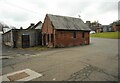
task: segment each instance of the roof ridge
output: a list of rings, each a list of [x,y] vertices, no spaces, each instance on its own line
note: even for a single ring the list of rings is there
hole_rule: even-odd
[[[47,15],[55,16],[62,17],[74,18],[82,20],[80,19],[82,18],[80,18],[69,16],[58,15],[48,14]]]

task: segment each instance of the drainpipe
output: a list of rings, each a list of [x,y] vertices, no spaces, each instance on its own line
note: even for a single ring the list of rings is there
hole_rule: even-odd
[[[56,45],[56,36],[55,29],[53,29],[53,40],[54,38],[53,43],[53,47],[57,46]]]
[[[13,49],[13,30],[11,28],[11,46]]]

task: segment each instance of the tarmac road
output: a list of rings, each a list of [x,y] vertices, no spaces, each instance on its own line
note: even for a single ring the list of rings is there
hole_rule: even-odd
[[[72,47],[68,48],[63,48],[50,50],[37,53],[34,53],[34,55],[17,57],[6,60],[3,60],[3,74],[5,74],[16,71],[21,70],[28,68],[33,70],[37,72],[42,74],[43,76],[39,78],[34,79],[33,81],[64,81],[62,80],[67,81],[118,81],[118,40],[116,39],[111,39],[95,38],[91,38],[91,44],[89,45]]]

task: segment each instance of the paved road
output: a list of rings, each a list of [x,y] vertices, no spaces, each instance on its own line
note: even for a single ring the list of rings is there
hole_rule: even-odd
[[[114,39],[107,39],[91,38],[91,45],[73,47],[69,48],[63,48],[46,51],[41,52],[37,53],[32,56],[30,54],[30,57],[26,56],[19,57],[13,58],[7,60],[3,60],[3,74],[5,74],[16,71],[21,70],[28,68],[33,70],[39,73],[43,74],[43,76],[39,78],[34,79],[34,81],[50,81],[54,80],[59,81],[67,80],[72,81],[111,81],[117,81],[118,71],[118,40]]]
[[[2,55],[2,34],[0,32],[0,55]]]
[[[0,57],[2,57],[2,34],[0,32]],[[0,68],[2,68],[2,60],[0,60]],[[0,72],[1,74],[1,69]]]

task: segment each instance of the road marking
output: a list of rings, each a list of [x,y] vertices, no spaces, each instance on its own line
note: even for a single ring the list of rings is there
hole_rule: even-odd
[[[2,81],[30,81],[31,80],[42,76],[42,74],[40,74],[30,69],[25,69],[23,70],[22,70],[15,72],[3,75],[4,76],[0,76],[1,79],[2,77]]]

